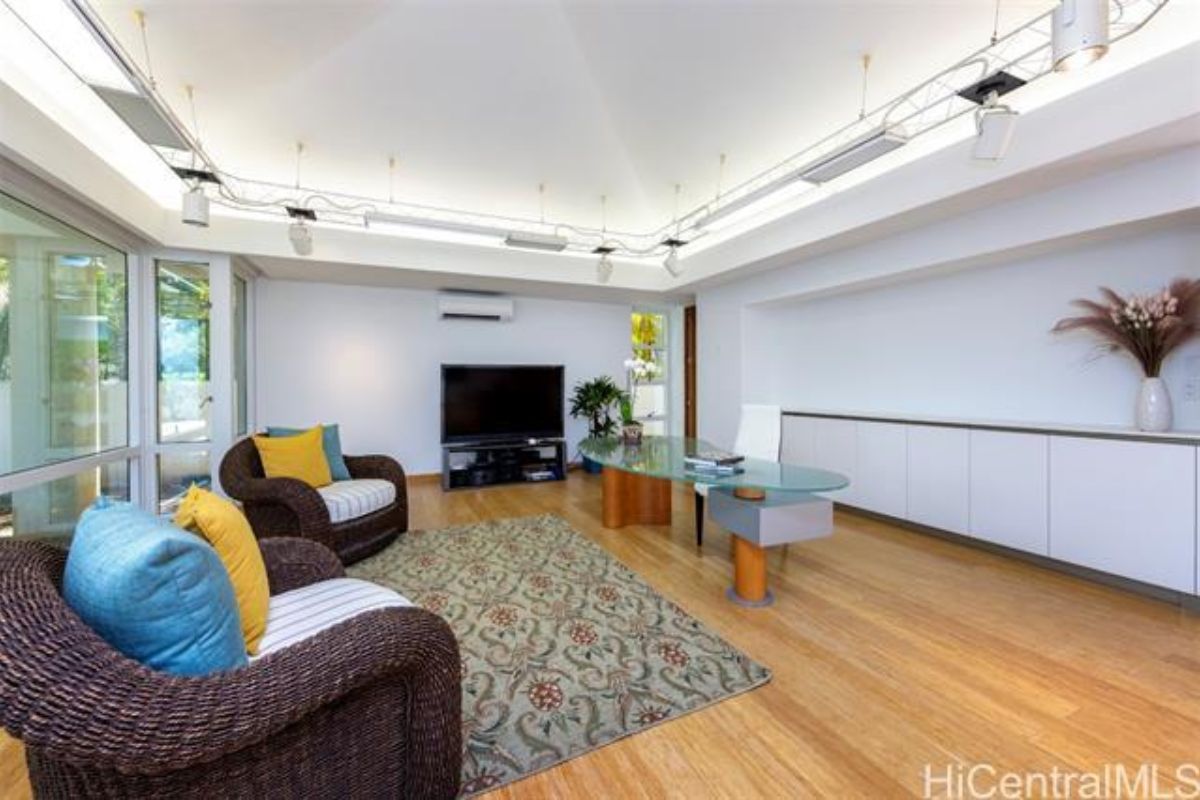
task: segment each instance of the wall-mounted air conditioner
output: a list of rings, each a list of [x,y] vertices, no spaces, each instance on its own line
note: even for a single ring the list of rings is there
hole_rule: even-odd
[[[438,319],[463,319],[507,322],[512,320],[514,313],[514,301],[509,297],[494,295],[483,295],[460,293],[447,293],[438,295]]]

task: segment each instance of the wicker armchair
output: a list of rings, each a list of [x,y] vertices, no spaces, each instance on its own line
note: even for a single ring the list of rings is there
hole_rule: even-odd
[[[235,671],[202,678],[184,678],[150,670],[111,648],[71,611],[59,595],[65,552],[40,542],[0,543],[0,725],[25,743],[30,779],[37,797],[222,798],[451,798],[458,793],[462,758],[460,663],[454,635],[440,618],[416,607],[370,611]],[[309,541],[281,538],[261,542],[273,593],[343,574],[341,565],[330,551]]]
[[[375,478],[389,481],[395,485],[396,498],[393,504],[364,516],[336,524],[332,523],[325,503],[316,491],[301,481],[289,478],[266,478],[253,439],[245,438],[234,445],[223,458],[219,472],[221,486],[229,495],[242,503],[246,515],[257,537],[298,536],[315,540],[333,550],[346,565],[359,561],[383,549],[408,528],[407,490],[404,470],[394,459],[384,455],[346,456],[345,461],[353,479]]]

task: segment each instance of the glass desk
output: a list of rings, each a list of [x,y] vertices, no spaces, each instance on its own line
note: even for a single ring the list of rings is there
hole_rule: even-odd
[[[726,476],[690,470],[683,459],[698,450],[716,450],[703,440],[664,436],[647,436],[640,445],[628,445],[615,438],[586,439],[580,445],[581,454],[603,465],[603,526],[615,529],[630,524],[671,524],[671,482],[707,483],[710,516],[734,534],[733,547],[735,569],[734,586],[727,592],[731,600],[748,606],[769,605],[773,598],[767,587],[765,548],[832,534],[832,502],[816,493],[843,489],[850,483],[845,476],[822,469],[748,458],[740,462],[743,472]]]

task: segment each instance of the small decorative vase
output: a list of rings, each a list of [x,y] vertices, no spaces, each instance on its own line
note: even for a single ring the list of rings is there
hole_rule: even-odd
[[[641,423],[637,422],[625,423],[622,427],[622,439],[624,444],[636,446],[641,444],[643,436],[643,427]]]
[[[1162,432],[1170,430],[1172,423],[1172,410],[1170,397],[1165,382],[1159,377],[1146,377],[1142,381],[1138,395],[1136,411],[1137,425],[1140,430],[1150,432]]]

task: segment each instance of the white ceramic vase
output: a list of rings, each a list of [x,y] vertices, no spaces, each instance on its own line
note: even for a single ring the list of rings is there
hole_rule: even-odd
[[[1142,381],[1138,395],[1136,411],[1137,425],[1140,430],[1150,432],[1162,432],[1170,430],[1172,423],[1172,408],[1167,386],[1161,378],[1145,377]]]

